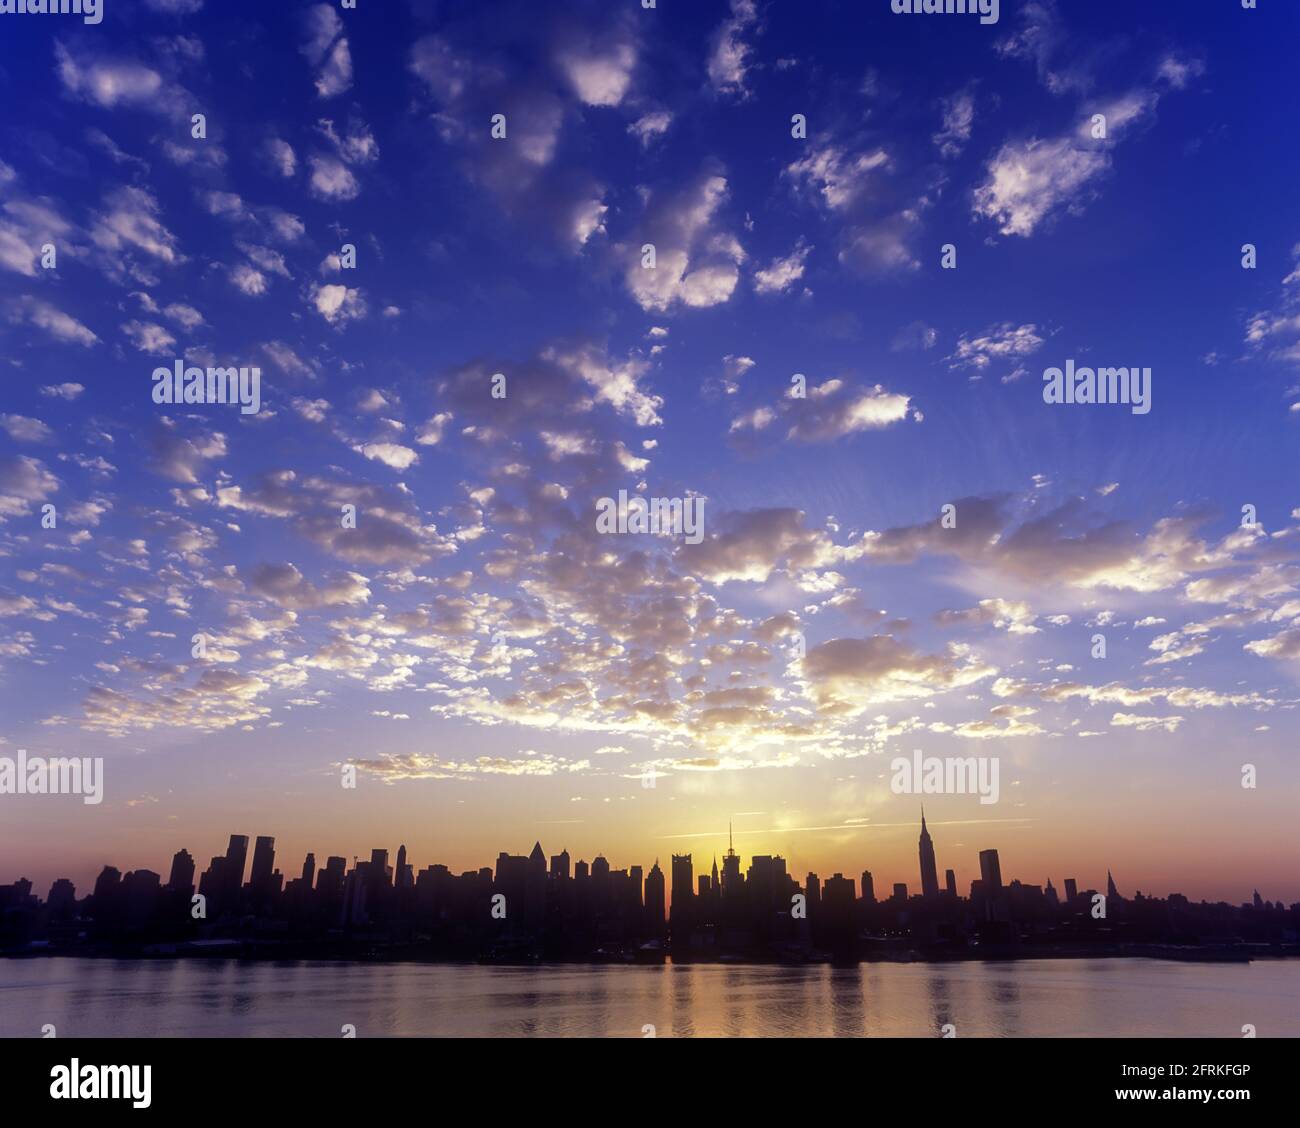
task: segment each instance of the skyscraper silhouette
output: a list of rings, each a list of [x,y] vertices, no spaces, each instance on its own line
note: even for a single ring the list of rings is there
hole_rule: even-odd
[[[692,855],[674,855],[671,860],[671,912],[674,920],[688,917],[693,897],[693,868]]]
[[[998,851],[994,849],[986,849],[979,853],[981,877],[985,894],[990,895],[998,893],[1002,890],[1002,881]]]
[[[550,873],[552,877],[561,880],[567,881],[570,876],[570,856],[566,847],[560,854],[552,856],[550,860]]]
[[[645,910],[649,929],[652,935],[659,936],[663,933],[665,910],[665,880],[657,859],[644,881]]]
[[[731,831],[731,825],[729,822],[729,846],[723,860],[721,879],[723,893],[729,897],[736,897],[740,892],[742,882],[740,865],[741,859],[734,849],[734,842]]]
[[[274,836],[258,836],[256,840],[249,883],[254,895],[264,895],[269,888],[274,867]]]
[[[193,888],[194,881],[195,865],[193,858],[187,850],[182,849],[174,855],[172,863],[168,885],[172,890],[189,890]]]
[[[247,836],[231,834],[226,855],[221,870],[221,875],[227,896],[232,903],[238,901],[246,864],[249,840]]]
[[[931,838],[926,825],[923,808],[922,809],[922,824],[919,841],[919,854],[922,895],[927,898],[932,898],[938,896],[939,888],[935,854]]]

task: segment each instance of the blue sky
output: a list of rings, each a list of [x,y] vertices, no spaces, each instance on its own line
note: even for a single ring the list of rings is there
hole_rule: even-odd
[[[1300,18],[1289,6],[1004,3],[996,26],[959,16],[893,16],[887,3],[425,4],[106,3],[105,18],[6,16],[0,72],[8,113],[0,130],[0,680],[4,749],[104,755],[109,798],[94,812],[71,800],[9,801],[0,849],[32,877],[89,876],[103,860],[158,868],[181,844],[206,857],[229,831],[279,834],[283,851],[359,852],[398,832],[425,856],[469,867],[535,839],[629,865],[693,842],[710,851],[732,817],[742,853],[779,850],[803,867],[913,879],[914,801],[888,790],[893,754],[999,755],[1005,796],[992,811],[969,796],[938,797],[930,825],[964,885],[980,847],[1001,845],[1008,872],[1097,882],[1121,858],[1139,885],[1241,900],[1250,888],[1296,900],[1294,714],[1300,641],[1295,456],[1300,413],[1300,260],[1289,65]],[[705,500],[706,542],[598,536],[593,501],[621,490]],[[263,411],[155,406],[149,374],[176,361],[261,367]],[[1152,411],[1043,403],[1042,370],[1076,362],[1152,368]],[[362,769],[357,792],[337,786],[344,763]],[[215,640],[206,661],[190,657],[194,632]],[[957,505],[957,530],[935,527],[942,505]],[[343,503],[358,505],[358,528],[338,527]],[[1238,784],[1246,762],[1261,770],[1256,792]],[[342,244],[357,247],[357,269],[338,269]]]

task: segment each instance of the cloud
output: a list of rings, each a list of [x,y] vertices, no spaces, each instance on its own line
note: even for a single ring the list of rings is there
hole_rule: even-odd
[[[181,261],[176,238],[158,219],[159,206],[156,199],[143,188],[125,187],[109,192],[105,199],[105,209],[96,216],[91,232],[92,241],[104,251],[118,253],[137,250],[154,259],[170,265]]]
[[[706,308],[728,302],[739,280],[739,266],[747,257],[737,238],[719,225],[717,216],[727,196],[727,178],[715,172],[707,172],[678,192],[652,191],[639,227],[639,243],[621,249],[626,262],[625,281],[630,293],[643,310],[664,312],[680,304],[693,308]],[[644,243],[655,247],[654,267],[645,266]]]
[[[1292,249],[1292,267],[1282,283],[1281,297],[1274,309],[1254,314],[1248,319],[1245,340],[1247,347],[1252,353],[1265,352],[1272,358],[1293,365],[1300,364],[1300,243]],[[1294,390],[1289,395],[1300,394]]]
[[[851,155],[842,147],[828,143],[812,145],[808,155],[788,165],[783,172],[799,189],[809,194],[827,209],[838,213],[847,209],[866,193],[875,172],[889,168],[891,158],[883,148]]]
[[[1272,637],[1247,643],[1243,648],[1256,656],[1281,660],[1290,660],[1300,658],[1300,627],[1291,627]]]
[[[349,168],[341,161],[334,158],[313,156],[308,162],[311,169],[310,184],[313,194],[321,199],[335,201],[347,201],[355,198],[360,193],[360,184]]]
[[[900,204],[901,186],[885,183],[883,173],[893,171],[893,161],[883,146],[854,153],[839,144],[822,141],[810,143],[809,154],[787,166],[782,175],[792,182],[797,192],[840,220],[838,260],[845,266],[860,273],[882,273],[901,269],[916,270],[920,264],[910,246],[921,225],[921,211],[931,203],[928,191],[919,191],[911,202]]]
[[[43,300],[24,295],[10,301],[7,311],[10,322],[29,324],[44,331],[56,340],[88,347],[98,342],[99,338],[86,326]]]
[[[1030,236],[1047,216],[1068,203],[1076,210],[1081,210],[1085,199],[1084,188],[1110,168],[1110,154],[1102,147],[1087,147],[1073,133],[1051,139],[1006,143],[989,163],[987,180],[975,189],[974,210],[976,215],[995,221],[1003,235]]]
[[[637,138],[643,146],[648,147],[656,139],[663,136],[669,129],[673,120],[673,115],[666,111],[653,111],[640,116],[628,126],[628,132]]]
[[[540,777],[588,771],[592,765],[586,759],[571,761],[561,757],[526,750],[516,758],[484,755],[468,761],[448,761],[427,753],[385,754],[375,759],[356,759],[349,761],[361,771],[374,776],[388,783],[413,779],[470,779],[477,775],[492,775]]]
[[[609,404],[618,414],[632,418],[638,426],[655,426],[664,422],[658,413],[663,404],[662,398],[644,391],[639,382],[650,367],[648,362],[632,357],[619,361],[610,357],[606,351],[590,344],[574,346],[550,346],[542,351],[542,359],[550,362],[582,381],[594,392],[596,401]]]
[[[684,545],[679,551],[679,559],[683,567],[711,583],[743,582],[762,583],[778,568],[806,569],[823,567],[839,560],[842,554],[824,530],[806,528],[804,512],[788,508],[768,508],[728,513],[712,524],[718,528],[697,545]]]
[[[868,638],[832,640],[810,649],[801,665],[812,697],[822,711],[856,717],[872,706],[898,701],[927,698],[958,688],[966,687],[997,674],[997,669],[982,662],[959,645],[951,645],[941,654],[924,654],[885,634]]]
[[[718,382],[708,381],[705,386],[707,392],[720,391],[727,395],[735,395],[740,391],[741,381],[745,374],[756,366],[756,362],[752,357],[729,354],[722,359],[722,374]]]
[[[804,275],[807,256],[813,248],[801,240],[787,257],[775,259],[766,269],[757,270],[754,276],[755,290],[761,294],[781,293],[788,289]]]
[[[1192,75],[1201,73],[1201,64],[1169,56],[1160,63],[1151,84],[1086,106],[1078,126],[1062,134],[1044,139],[1036,137],[1005,142],[988,164],[986,178],[973,192],[974,215],[996,222],[1000,234],[1029,237],[1047,220],[1063,210],[1079,215],[1099,190],[1099,183],[1112,166],[1112,154],[1117,144],[1135,128],[1154,117],[1157,106],[1167,91],[1183,89]],[[1105,118],[1105,137],[1095,137],[1093,119],[1098,113]]]
[[[355,449],[367,459],[380,462],[396,470],[403,471],[419,461],[418,453],[408,447],[399,444],[387,442],[371,442],[359,445]]]
[[[295,175],[297,168],[297,158],[294,150],[289,143],[278,137],[274,137],[267,140],[265,147],[266,158],[271,168],[280,176],[286,179],[291,178]]]
[[[720,93],[744,97],[746,93],[745,82],[753,47],[745,37],[747,33],[757,31],[758,18],[756,0],[731,0],[730,16],[720,26],[712,37],[707,69],[708,77],[712,88]]]
[[[239,263],[229,268],[227,276],[231,284],[242,293],[251,297],[261,296],[267,292],[268,286],[265,275],[247,263]]]
[[[981,599],[976,607],[963,610],[942,610],[935,615],[935,621],[944,626],[988,624],[1012,634],[1036,634],[1041,629],[1033,625],[1037,617],[1026,602],[997,598]]]
[[[75,97],[105,109],[123,106],[151,109],[158,108],[160,96],[164,93],[165,83],[159,72],[145,65],[125,60],[96,59],[85,56],[76,59],[62,43],[56,42],[55,47],[58,74],[66,91]]]
[[[30,503],[41,502],[58,490],[60,484],[58,478],[48,470],[40,460],[24,455],[0,457],[0,519],[23,516],[30,512]]]
[[[600,228],[606,208],[604,186],[575,160],[555,161],[567,120],[578,120],[584,107],[616,107],[629,99],[638,47],[633,23],[624,9],[604,4],[582,4],[580,21],[569,15],[558,17],[535,5],[513,4],[507,12],[481,10],[436,34],[423,36],[412,45],[408,65],[433,105],[430,121],[445,144],[458,152],[460,170],[511,218],[531,224],[537,232],[575,252],[582,249]],[[536,47],[522,58],[513,46],[517,36],[531,33]],[[502,140],[488,137],[489,125],[498,114],[505,118],[506,134]]]
[[[574,42],[560,54],[559,62],[579,99],[588,106],[613,107],[620,105],[627,93],[631,82],[631,73],[636,61],[636,49],[630,42],[625,41],[601,45]]]
[[[256,699],[272,688],[272,683],[255,674],[246,674],[224,667],[206,666],[191,686],[178,686],[140,697],[101,686],[91,687],[82,703],[81,727],[88,731],[100,731],[113,735],[122,735],[135,730],[149,731],[158,728],[178,728],[204,732],[215,732],[260,720],[270,713],[269,707],[257,704]]]
[[[1175,733],[1185,720],[1183,716],[1156,717],[1116,712],[1111,719],[1110,724],[1115,727],[1127,727],[1134,728],[1141,732],[1147,732],[1160,729],[1170,733]]]
[[[179,433],[174,422],[165,418],[162,425],[155,433],[152,440],[153,468],[155,472],[174,481],[186,484],[197,484],[204,463],[211,459],[223,457],[227,452],[225,435],[218,432],[187,437]]]
[[[455,546],[422,520],[409,495],[376,485],[352,482],[317,474],[302,475],[286,469],[265,474],[248,485],[233,483],[216,488],[214,499],[219,508],[270,518],[289,520],[298,534],[316,546],[353,565],[414,565],[455,551]],[[363,517],[354,529],[344,529],[340,516],[342,505],[352,504]]]
[[[352,64],[348,40],[343,34],[343,23],[335,9],[331,4],[319,3],[308,9],[303,18],[303,35],[301,51],[311,65],[317,69],[315,84],[318,97],[327,100],[344,92],[352,85]]]
[[[906,420],[910,415],[919,421],[921,415],[912,408],[910,396],[886,390],[882,385],[856,386],[845,379],[831,378],[818,385],[809,385],[804,396],[796,396],[794,385],[775,405],[754,409],[734,419],[730,427],[731,436],[742,439],[756,435],[776,423],[784,423],[786,440],[803,443],[817,443],[833,441],[860,432],[885,428]]]
[[[56,385],[45,385],[40,389],[42,395],[52,398],[58,398],[70,401],[74,400],[84,392],[84,386],[80,384],[71,382],[66,382]]]
[[[1083,93],[1093,85],[1093,79],[1089,65],[1063,26],[1054,0],[1029,0],[1020,8],[1021,26],[995,43],[995,51],[1004,57],[1032,62],[1043,85],[1054,94]],[[1070,62],[1063,66],[1057,65],[1056,58],[1064,50],[1070,51]]]
[[[340,284],[329,284],[314,287],[311,296],[312,303],[316,311],[328,322],[333,325],[364,318],[367,313],[367,305],[360,291]]]
[[[7,200],[0,209],[0,267],[31,278],[37,277],[42,247],[49,242],[58,245],[65,242],[73,230],[72,225],[60,216],[48,200]]]
[[[296,611],[325,607],[364,605],[372,595],[366,577],[354,572],[345,572],[329,576],[323,585],[318,587],[308,581],[293,563],[259,565],[248,580],[248,590],[253,594],[274,603],[280,607]]]
[[[932,140],[944,159],[952,159],[960,154],[970,139],[974,118],[974,93],[969,88],[942,100],[942,129],[933,135]]]
[[[1164,591],[1185,583],[1187,598],[1216,602],[1253,598],[1290,589],[1294,581],[1259,569],[1243,577],[1236,573],[1253,544],[1234,533],[1213,545],[1195,534],[1210,514],[1202,509],[1158,520],[1143,534],[1127,522],[1101,519],[1078,497],[1044,511],[1031,504],[1031,515],[1017,526],[1009,517],[1007,497],[954,499],[956,527],[945,528],[939,516],[924,524],[865,533],[860,546],[865,559],[894,563],[911,562],[926,554],[956,557],[971,567],[1033,585],[1143,593]],[[1192,579],[1193,575],[1224,572],[1224,579]]]
[[[41,420],[21,415],[5,413],[0,415],[0,427],[7,432],[11,439],[21,442],[44,442],[53,437],[53,431]]]
[[[153,355],[166,355],[172,352],[176,344],[176,338],[160,325],[132,320],[121,325],[122,332],[127,335],[137,350]]]
[[[1020,361],[1038,351],[1045,341],[1037,325],[1031,324],[1016,326],[1009,321],[989,328],[979,335],[962,335],[953,354],[947,358],[951,369],[966,368],[981,376],[995,363],[1004,363],[1014,370]]]
[[[914,321],[900,329],[893,339],[890,346],[892,351],[899,352],[910,350],[929,350],[938,343],[938,330],[922,321]]]

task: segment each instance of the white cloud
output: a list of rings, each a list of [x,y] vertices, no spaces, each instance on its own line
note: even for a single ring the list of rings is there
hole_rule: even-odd
[[[308,159],[311,170],[310,184],[313,192],[317,197],[328,200],[351,200],[359,194],[360,186],[356,178],[351,171],[342,161],[329,157],[314,157]]]
[[[613,107],[619,105],[627,93],[631,80],[631,73],[636,61],[636,50],[629,43],[619,43],[603,50],[586,50],[572,49],[561,54],[560,64],[578,97],[589,106]]]
[[[270,138],[266,144],[266,154],[272,168],[283,178],[290,178],[295,174],[297,167],[297,159],[293,148],[289,143],[279,138]]]
[[[75,59],[63,45],[56,41],[55,51],[59,76],[67,92],[103,108],[112,109],[120,105],[150,108],[155,106],[164,86],[163,77],[154,69],[134,62],[91,58]]]
[[[943,119],[941,130],[932,136],[932,140],[943,157],[951,159],[959,155],[970,138],[974,119],[974,94],[969,90],[964,90],[942,101]]]
[[[739,265],[747,256],[735,237],[716,226],[716,215],[727,195],[727,181],[722,175],[708,174],[675,196],[655,195],[648,202],[645,222],[646,242],[655,246],[655,267],[645,268],[641,244],[624,249],[629,263],[624,278],[631,294],[644,310],[665,311],[678,304],[700,309],[725,303],[732,295],[739,280]]]
[[[45,385],[40,389],[42,395],[53,398],[59,398],[69,401],[74,400],[84,392],[84,386],[78,383],[66,382],[55,385]]]
[[[814,147],[806,156],[788,165],[783,174],[791,179],[796,185],[811,193],[827,208],[835,212],[849,207],[865,190],[873,172],[889,167],[890,161],[889,155],[883,148],[851,155],[838,146],[826,144]]]
[[[301,50],[312,66],[318,68],[315,84],[318,96],[323,99],[337,96],[348,89],[352,82],[352,65],[348,41],[344,35],[342,21],[333,6],[321,2],[309,9],[304,17],[304,37]]]
[[[396,470],[405,470],[420,460],[417,452],[406,446],[388,442],[373,442],[360,445],[355,449],[369,460],[378,461]]]
[[[74,318],[62,312],[48,302],[29,296],[23,296],[10,303],[7,311],[10,322],[27,323],[43,330],[59,341],[78,344],[88,348],[99,340],[91,330]]]
[[[267,291],[267,282],[265,277],[262,273],[246,263],[239,263],[229,269],[228,274],[229,281],[244,294],[250,296],[260,296]]]
[[[145,323],[133,320],[123,324],[121,328],[138,350],[153,355],[164,355],[172,351],[177,340],[163,327],[155,323]]]
[[[367,306],[359,290],[349,288],[340,284],[329,284],[315,287],[312,293],[312,302],[317,312],[331,324],[338,324],[353,320],[364,318],[367,312]]]
[[[715,91],[744,96],[746,75],[753,47],[744,36],[757,22],[757,8],[755,0],[731,0],[731,13],[714,34],[707,68],[709,80]]]
[[[670,127],[673,117],[671,113],[664,111],[655,111],[642,115],[628,126],[628,131],[640,141],[643,146],[648,146],[657,138],[665,134]]]
[[[756,291],[762,294],[781,293],[804,276],[806,259],[813,248],[801,240],[787,257],[775,259],[767,268],[756,271],[754,277]]]
[[[950,368],[968,368],[982,374],[996,362],[1003,362],[1012,365],[1038,351],[1045,341],[1037,325],[1031,324],[1017,326],[1008,322],[988,328],[977,336],[961,335],[955,352],[948,357]]]
[[[0,415],[0,425],[14,441],[27,442],[44,442],[53,437],[53,432],[43,421],[30,417],[7,413]]]

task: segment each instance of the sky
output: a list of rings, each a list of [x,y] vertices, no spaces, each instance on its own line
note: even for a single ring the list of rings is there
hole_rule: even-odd
[[[1290,3],[1069,4],[1004,0],[998,18],[893,14],[887,1],[702,0],[340,4],[106,0],[101,24],[70,15],[0,15],[0,708],[0,753],[103,757],[105,798],[0,795],[0,880],[72,878],[84,891],[104,864],[163,872],[183,846],[204,866],[232,833],[275,835],[279,867],[406,844],[413,864],[472,869],[532,848],[643,866],[691,851],[699,873],[724,849],[785,855],[792,870],[916,883],[920,798],[891,788],[894,757],[996,757],[1001,793],[924,796],[939,863],[967,890],[982,848],[999,848],[1005,878],[1095,887],[1226,900],[1300,900],[1296,700],[1300,699],[1300,238],[1292,65],[1300,12]],[[1044,371],[1067,363],[1150,369],[1150,407],[1044,402]],[[176,365],[258,368],[261,406],[155,403],[154,370]],[[598,532],[597,503],[620,493],[703,505],[703,535]]]

